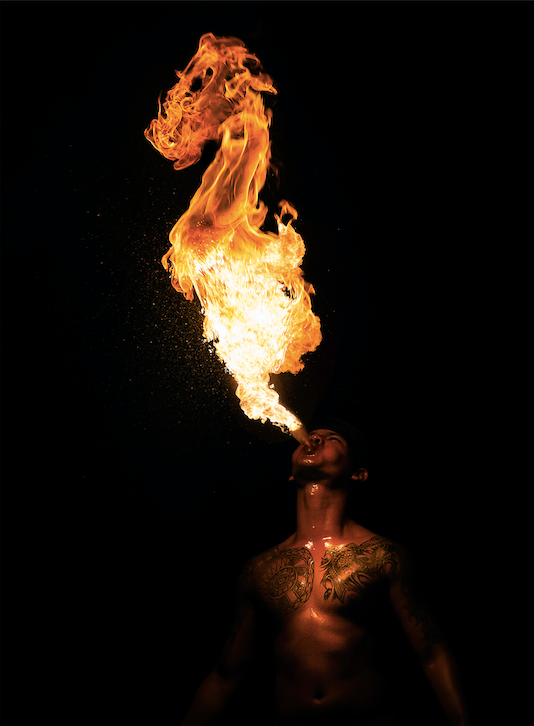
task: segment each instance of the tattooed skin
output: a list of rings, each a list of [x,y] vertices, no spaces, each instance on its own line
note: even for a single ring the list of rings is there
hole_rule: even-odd
[[[266,553],[255,558],[254,566],[255,576],[255,584],[261,596],[277,609],[280,613],[285,614],[296,610],[308,600],[312,591],[314,575],[314,564],[312,556],[307,548],[295,548],[281,551],[276,547]]]
[[[402,592],[401,602],[397,607],[406,612],[414,628],[420,626],[422,634],[429,644],[440,643],[444,637],[430,616],[424,600],[420,595],[410,557],[404,547],[392,541],[379,536],[374,536],[360,545],[353,543],[330,547],[321,560],[322,577],[320,584],[324,589],[324,601],[347,603],[355,595],[359,597],[374,589],[374,585],[380,582],[387,586],[398,583]],[[310,598],[314,584],[314,560],[309,550],[305,547],[283,550],[275,547],[250,559],[245,566],[239,579],[236,603],[236,616],[228,639],[221,655],[219,667],[224,668],[239,630],[255,600],[260,599],[271,610],[283,616],[291,614],[303,606]]]
[[[324,598],[345,602],[348,593],[362,594],[369,585],[385,577],[393,582],[399,580],[405,599],[404,609],[408,610],[409,618],[415,621],[415,625],[421,625],[424,634],[429,643],[436,643],[443,640],[442,634],[429,615],[423,599],[419,596],[414,570],[409,557],[404,547],[379,536],[375,536],[360,545],[352,543],[330,548],[322,559],[321,568],[324,572],[321,582],[325,589]]]
[[[384,548],[382,544],[382,538],[376,536],[361,545],[349,544],[330,548],[322,559],[321,566],[324,573],[321,583],[325,588],[324,599],[329,599],[331,595],[333,602],[337,599],[344,602],[348,592],[362,594],[365,587],[382,575],[386,576],[384,554]]]
[[[344,603],[348,591],[362,594],[367,585],[391,574],[398,566],[399,560],[398,555],[395,551],[396,545],[379,536],[376,536],[358,546],[353,543],[330,548],[322,559],[321,566],[325,573],[320,583],[325,587],[324,599],[328,600],[332,594],[332,601],[337,599]]]

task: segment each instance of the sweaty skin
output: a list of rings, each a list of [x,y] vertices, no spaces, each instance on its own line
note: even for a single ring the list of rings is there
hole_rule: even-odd
[[[400,558],[397,545],[355,524],[349,535],[350,543],[328,538],[300,543],[289,540],[254,558],[248,564],[241,579],[242,597],[247,598],[255,610],[258,622],[269,622],[274,638],[276,677],[275,699],[279,720],[284,723],[342,723],[346,718],[349,723],[387,723],[387,684],[377,662],[376,639],[367,614],[375,597],[379,597],[380,585],[398,574]]]
[[[292,456],[292,477],[297,489],[297,532],[280,544],[252,558],[243,569],[238,584],[235,622],[218,664],[198,690],[183,724],[216,723],[246,674],[260,639],[268,641],[274,655],[276,724],[395,724],[387,676],[381,665],[384,655],[384,605],[397,617],[451,723],[468,724],[454,661],[419,592],[413,565],[404,547],[359,525],[347,516],[347,503],[351,488],[367,480],[367,471],[354,468],[347,442],[333,430],[319,429],[311,432],[308,441],[299,445]]]

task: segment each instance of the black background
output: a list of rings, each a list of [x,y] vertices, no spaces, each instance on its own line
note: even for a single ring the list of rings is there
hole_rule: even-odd
[[[279,91],[273,107],[273,153],[281,172],[270,180],[262,196],[272,209],[285,197],[300,211],[296,227],[306,242],[305,276],[315,287],[314,309],[321,318],[325,339],[298,376],[278,376],[282,401],[307,421],[315,409],[335,409],[367,433],[369,478],[354,515],[362,524],[411,548],[426,570],[429,591],[460,664],[475,724],[531,724],[532,642],[532,560],[531,393],[532,3],[205,3],[1,3],[2,26],[3,626],[3,724],[163,724],[177,722],[219,652],[231,619],[234,582],[246,558],[286,538],[294,530],[293,492],[287,480],[293,441],[269,425],[248,421],[239,410],[232,380],[202,340],[200,308],[174,292],[159,261],[167,249],[167,235],[196,190],[213,148],[197,166],[179,173],[144,140],[143,131],[157,111],[157,98],[175,83],[174,69],[184,69],[204,32],[240,37],[257,54]],[[408,723],[444,722],[409,656],[400,684],[412,711]]]

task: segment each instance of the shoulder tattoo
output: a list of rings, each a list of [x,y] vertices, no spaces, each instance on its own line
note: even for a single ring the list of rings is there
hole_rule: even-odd
[[[321,583],[325,588],[324,599],[340,600],[344,602],[348,592],[362,594],[367,585],[386,575],[394,563],[394,556],[389,553],[384,545],[386,541],[381,536],[375,536],[360,545],[352,543],[345,545],[330,548],[321,561],[321,568],[324,572]]]

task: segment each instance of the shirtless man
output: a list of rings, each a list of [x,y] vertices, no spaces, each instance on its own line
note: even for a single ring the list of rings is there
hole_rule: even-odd
[[[236,618],[231,633],[218,664],[201,685],[182,724],[216,724],[245,675],[254,656],[259,636],[268,634],[274,650],[275,681],[274,698],[278,724],[391,724],[396,722],[378,655],[377,598],[390,603],[419,659],[433,689],[452,724],[468,724],[454,659],[417,592],[411,560],[402,546],[367,529],[348,518],[346,510],[352,486],[367,479],[367,470],[358,467],[355,431],[349,424],[331,418],[312,430],[307,444],[299,444],[292,457],[292,478],[297,488],[297,531],[279,545],[249,560],[239,579]]]

